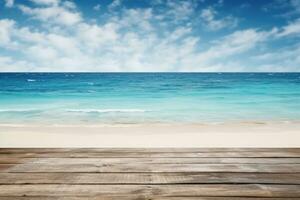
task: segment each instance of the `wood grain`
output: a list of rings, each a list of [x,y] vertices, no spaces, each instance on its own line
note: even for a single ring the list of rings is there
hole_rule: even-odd
[[[56,153],[62,153],[64,152],[69,153],[73,152],[74,153],[101,153],[129,153],[127,152],[136,153],[141,153],[145,152],[147,153],[151,152],[155,153],[178,153],[182,152],[185,153],[206,152],[210,153],[215,152],[222,152],[220,153],[229,152],[289,152],[300,153],[300,148],[0,148],[0,153]]]
[[[105,200],[123,199],[150,200],[250,200],[277,200],[300,199],[300,148],[274,149],[263,148],[257,149],[240,148],[236,149],[212,148],[200,148],[178,149],[174,148],[138,149],[127,149],[123,148],[113,149],[100,148],[74,149],[70,148],[62,149],[36,149],[2,148],[0,152],[0,200],[27,200],[31,199],[62,200],[80,200],[85,199],[94,200],[98,199]]]
[[[150,164],[300,164],[300,158],[203,158],[199,157],[189,158],[159,158],[161,157],[155,158],[121,158],[123,159],[117,158],[16,158],[7,156],[9,157],[4,158],[0,158],[0,164],[16,164],[23,163],[46,164],[96,164],[119,164],[136,163],[143,164],[141,163]]]
[[[263,184],[289,184],[300,185],[300,174],[260,173],[192,173],[187,173],[0,173],[0,184],[200,184],[213,183],[232,184],[243,183],[254,184],[258,183]]]
[[[52,185],[43,184],[38,187],[35,185],[0,185],[0,196],[76,196],[81,197],[106,196],[121,196],[141,194],[147,196],[151,195],[158,196],[193,197],[210,196],[218,196],[239,197],[243,196],[248,197],[296,197],[300,198],[300,186],[296,185],[273,185],[251,184],[230,185],[222,184],[211,184],[175,185],[98,185]]]
[[[257,172],[266,173],[300,173],[300,164],[148,164],[134,163],[112,164],[56,164],[58,165],[50,164],[40,164],[30,163],[28,164],[20,164],[16,165],[12,164],[0,164],[0,172],[16,172],[20,173],[35,172],[79,172],[83,173],[85,172],[92,173],[123,172],[125,171],[131,173],[142,173],[151,172],[155,173],[170,172],[241,172],[248,173],[252,172],[257,173]]]
[[[298,198],[282,197],[284,198],[271,198],[243,197],[169,197],[149,196],[136,195],[132,195],[130,196],[108,196],[88,197],[88,200],[298,200]],[[87,200],[87,197],[56,197],[42,196],[34,197],[32,196],[28,197],[24,196],[22,197],[0,197],[0,200],[41,200],[39,199],[48,200]]]
[[[21,153],[23,152],[13,153],[0,153],[0,159],[9,157],[16,158],[200,158],[198,157],[207,158],[209,157],[214,158],[234,157],[241,158],[300,158],[300,153],[296,151],[266,151],[258,152],[248,150],[250,151],[241,151],[233,152],[235,151],[203,152],[150,152],[152,151],[146,152],[134,152],[130,151],[118,152],[61,152],[41,152],[43,153],[35,152],[27,152]]]

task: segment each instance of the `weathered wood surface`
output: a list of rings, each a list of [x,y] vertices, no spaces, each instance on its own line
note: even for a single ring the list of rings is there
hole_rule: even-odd
[[[94,200],[98,199],[105,200],[123,199],[150,200],[252,200],[277,200],[300,199],[300,148],[274,149],[263,148],[259,149],[227,149],[221,148],[189,149],[170,149],[166,148],[148,149],[92,149],[6,149],[0,149],[0,200],[27,200],[31,199],[62,200],[80,200],[87,199]]]
[[[181,173],[177,172],[175,173],[0,173],[0,184],[75,184],[140,184],[202,184],[211,183],[234,184],[238,183],[249,184],[254,184],[258,183],[263,184],[289,184],[300,185],[300,174],[290,173],[292,174],[268,173],[193,173]]]
[[[300,148],[284,148],[284,150],[281,148],[0,148],[0,153],[28,153],[32,152],[39,153],[51,153],[56,152],[61,153],[65,152],[69,153],[71,152],[76,153],[74,152],[89,153],[126,153],[130,152],[135,153],[140,153],[144,152],[146,153],[153,152],[162,153],[162,152],[166,153],[183,152],[187,153],[188,152],[206,152],[210,153],[215,152],[222,152],[220,153],[229,152],[282,152],[291,152],[300,153]]]
[[[137,173],[154,172],[152,173],[173,172],[242,172],[247,173],[251,172],[274,173],[300,173],[300,164],[146,164],[134,163],[112,164],[56,164],[58,165],[50,164],[39,164],[32,163],[28,164],[20,164],[16,165],[12,164],[0,164],[0,169],[4,172],[17,172],[21,173],[32,172],[75,172],[82,173],[86,172],[93,173],[120,172]]]
[[[260,198],[254,197],[163,197],[155,196],[149,197],[140,195],[133,195],[129,196],[111,196],[91,197],[52,197],[47,197],[43,196],[33,197],[34,196],[26,197],[27,196],[19,197],[0,197],[0,200],[41,200],[39,199],[48,200],[99,200],[298,200],[298,198],[274,198],[266,198],[258,197]]]
[[[198,157],[188,158],[164,158],[158,157],[154,159],[152,158],[121,158],[123,159],[117,158],[23,158],[9,157],[5,157],[0,158],[0,164],[17,164],[21,163],[48,164],[53,164],[57,165],[58,164],[126,164],[130,163],[149,164],[217,164],[215,163],[222,164],[220,163],[227,164],[300,164],[300,158],[209,158],[211,157],[205,158]]]
[[[45,184],[37,186],[33,185],[1,185],[0,196],[76,196],[81,197],[106,196],[121,196],[142,194],[146,196],[153,195],[170,197],[175,196],[189,197],[204,196],[220,196],[239,197],[243,196],[248,197],[296,197],[300,198],[300,186],[296,185],[274,185],[242,184],[238,185],[232,184],[233,185],[225,184],[209,184],[179,185],[181,184],[173,185],[50,185]]]
[[[25,152],[24,153],[20,152],[14,153],[0,153],[0,159],[9,157],[16,158],[115,158],[175,158],[205,158],[209,157],[214,158],[227,158],[225,157],[249,158],[300,158],[300,153],[296,151],[273,151],[275,152],[269,151],[241,151],[233,152],[235,151],[203,152],[143,152],[134,152],[130,151],[124,152],[74,152],[47,152],[43,153],[37,152]]]

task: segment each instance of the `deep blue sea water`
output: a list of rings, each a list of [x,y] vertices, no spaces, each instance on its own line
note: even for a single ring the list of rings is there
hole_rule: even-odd
[[[0,73],[0,124],[44,123],[49,124],[72,124],[85,123],[89,124],[140,123],[172,122],[193,123],[240,121],[287,121],[300,120],[300,73]]]

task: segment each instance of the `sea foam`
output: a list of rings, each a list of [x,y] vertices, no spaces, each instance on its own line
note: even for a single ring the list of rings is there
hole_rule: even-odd
[[[70,112],[74,112],[91,113],[134,113],[141,112],[139,113],[146,112],[149,110],[138,109],[69,109],[65,111]]]
[[[42,110],[34,109],[0,109],[0,113],[25,113],[38,112],[42,112]]]

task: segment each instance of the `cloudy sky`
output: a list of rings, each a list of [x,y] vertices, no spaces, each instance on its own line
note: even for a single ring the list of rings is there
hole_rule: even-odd
[[[129,72],[134,71],[190,71],[195,72],[262,71],[300,71],[300,0],[170,0],[7,0],[0,0],[0,71],[113,71]]]

